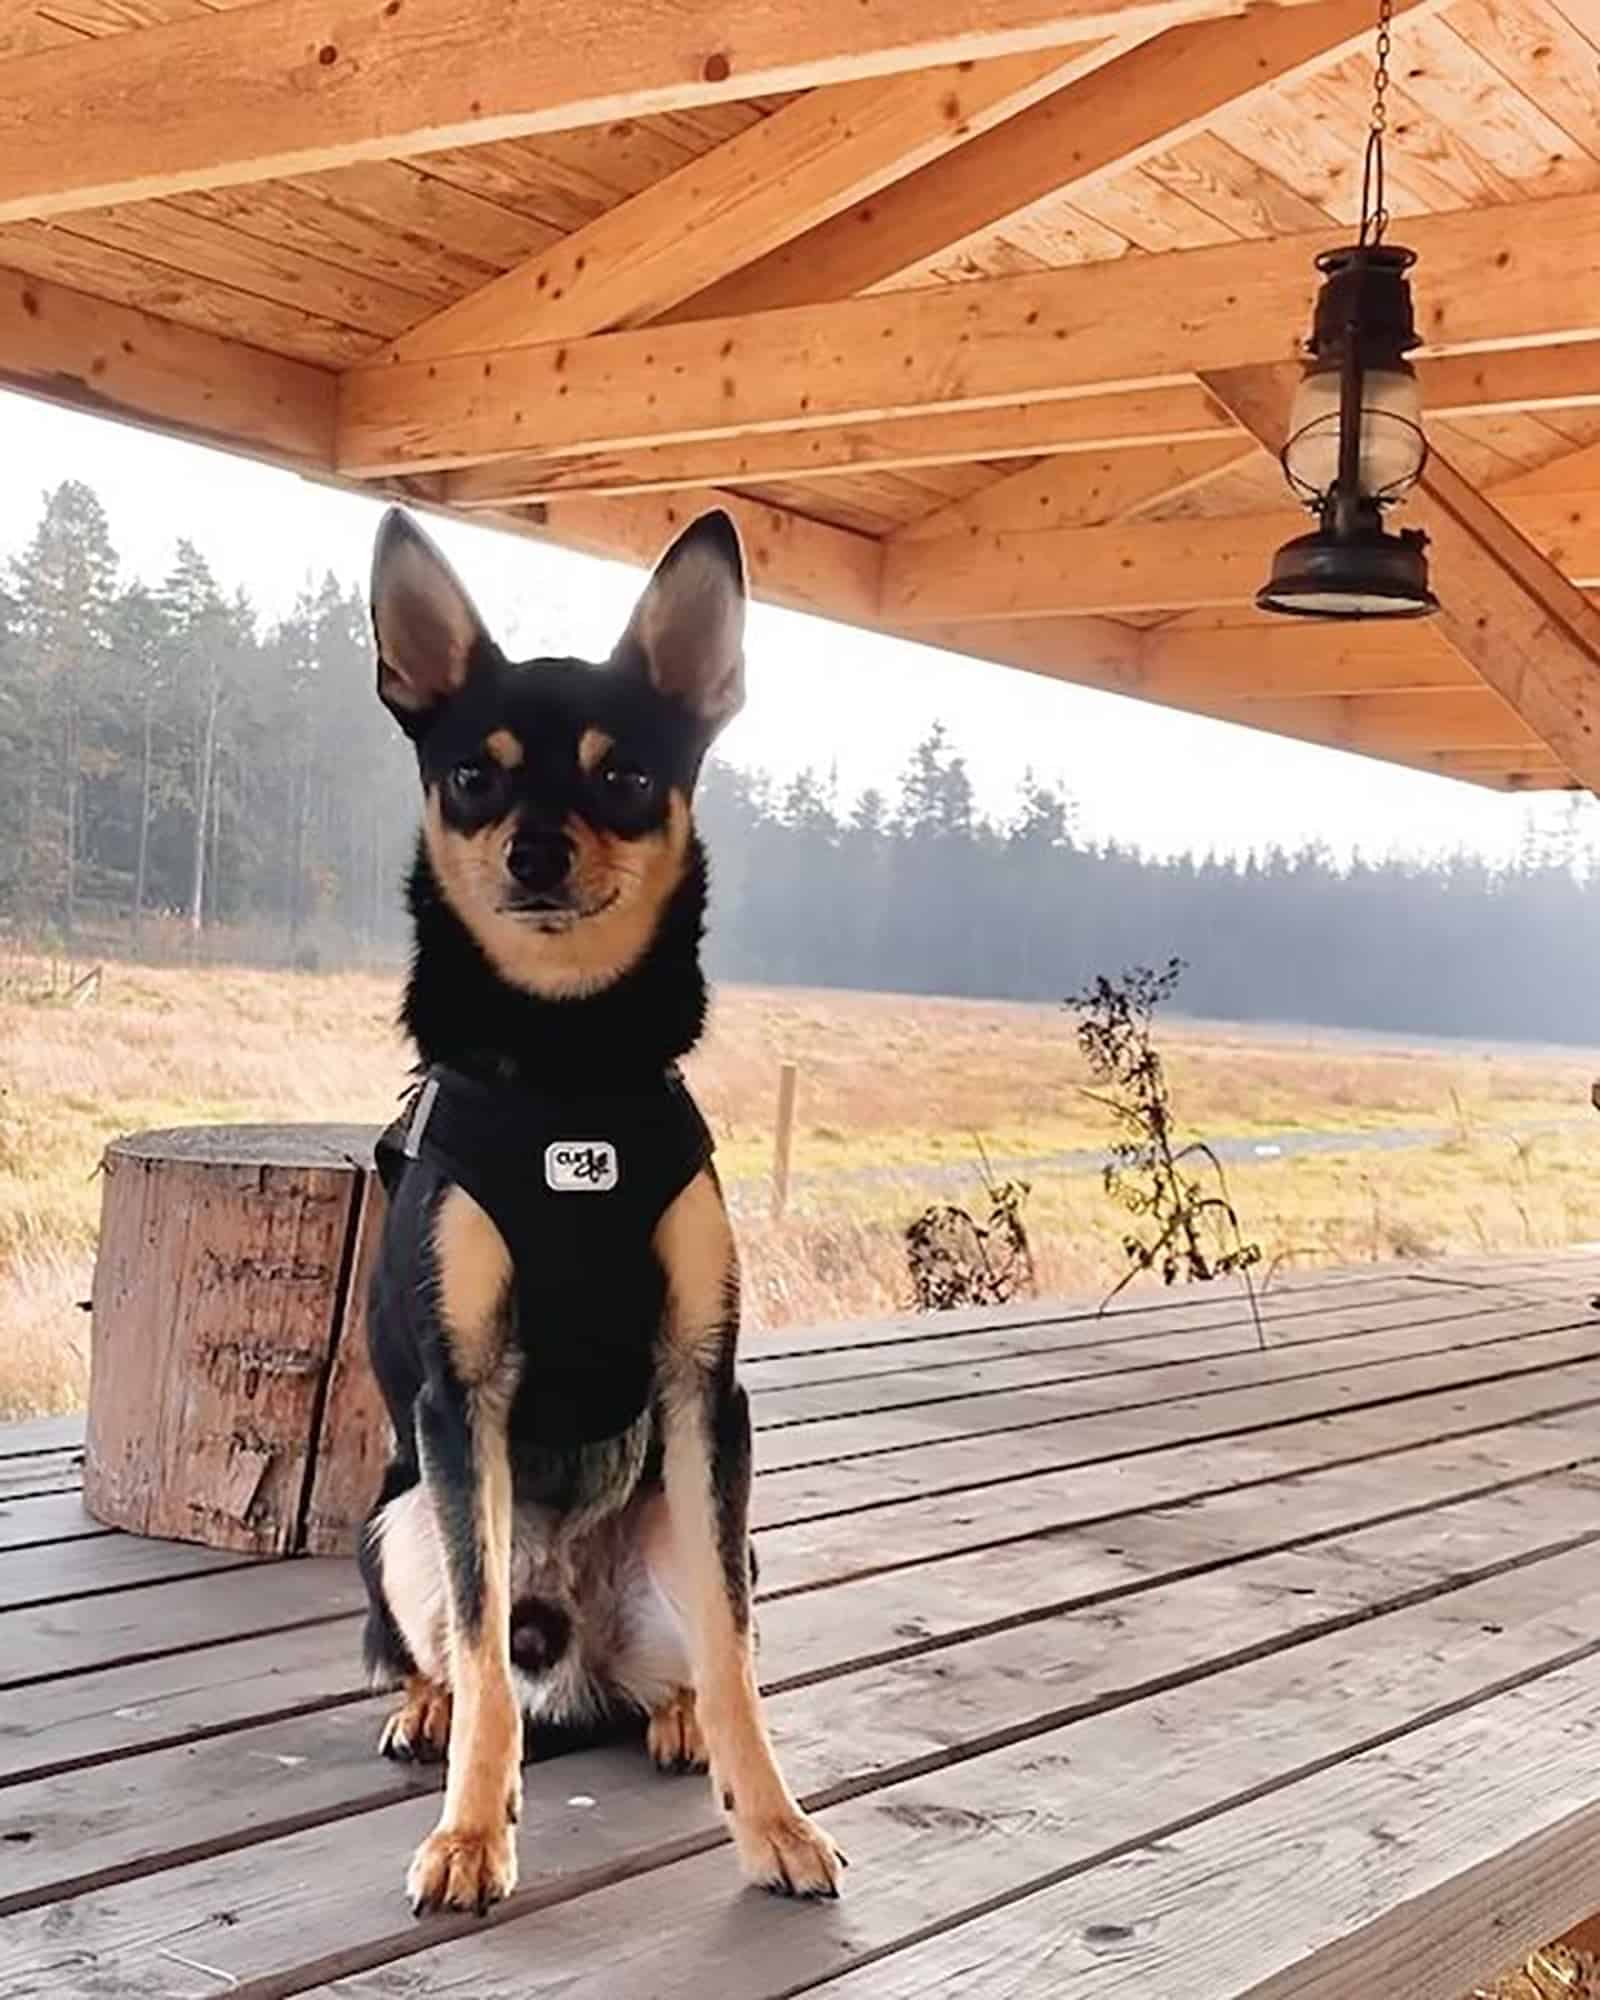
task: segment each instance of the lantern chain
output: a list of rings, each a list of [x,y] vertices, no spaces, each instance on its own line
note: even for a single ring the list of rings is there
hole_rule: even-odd
[[[1387,93],[1390,82],[1388,63],[1391,50],[1391,31],[1393,0],[1379,0],[1375,53],[1374,89],[1363,172],[1360,241],[1363,245],[1381,243],[1388,221],[1384,168],[1384,138],[1387,131]]]

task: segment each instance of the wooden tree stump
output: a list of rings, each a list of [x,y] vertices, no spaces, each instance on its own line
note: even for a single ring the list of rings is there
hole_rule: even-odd
[[[84,1502],[96,1519],[125,1529],[262,1555],[348,1552],[377,1487],[387,1449],[388,1423],[366,1358],[365,1281],[381,1227],[384,1197],[372,1167],[373,1129],[335,1125],[239,1126],[150,1131],[115,1141],[105,1155],[101,1234],[94,1283]]]

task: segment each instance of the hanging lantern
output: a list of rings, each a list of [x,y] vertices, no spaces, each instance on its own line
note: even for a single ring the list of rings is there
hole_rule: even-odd
[[[1287,542],[1274,556],[1271,577],[1255,599],[1260,609],[1300,616],[1357,618],[1422,616],[1438,608],[1428,584],[1425,535],[1413,529],[1391,534],[1383,525],[1383,513],[1418,480],[1428,457],[1416,376],[1406,356],[1418,344],[1407,273],[1416,259],[1410,249],[1384,244],[1383,142],[1390,0],[1380,0],[1377,76],[1363,185],[1361,230],[1357,244],[1319,256],[1320,286],[1304,376],[1296,393],[1281,462],[1291,487],[1318,518],[1317,530]]]

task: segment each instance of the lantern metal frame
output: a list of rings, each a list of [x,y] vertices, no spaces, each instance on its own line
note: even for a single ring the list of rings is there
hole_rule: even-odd
[[[1278,457],[1288,484],[1319,519],[1318,528],[1283,545],[1274,556],[1271,577],[1255,597],[1259,609],[1290,616],[1359,619],[1427,616],[1439,607],[1428,583],[1425,534],[1412,528],[1391,534],[1383,525],[1383,511],[1413,485],[1427,464],[1428,444],[1420,426],[1392,411],[1370,412],[1362,400],[1365,378],[1376,369],[1412,374],[1406,354],[1418,344],[1407,273],[1416,260],[1410,249],[1387,244],[1383,146],[1391,0],[1380,0],[1374,102],[1364,164],[1361,226],[1357,243],[1321,254],[1315,262],[1322,276],[1308,348],[1307,376],[1339,370],[1337,469],[1330,486],[1318,488],[1295,474],[1291,460],[1314,426],[1304,425],[1288,439]],[[1363,425],[1368,414],[1380,414],[1386,424],[1403,424],[1417,435],[1415,468],[1380,491],[1366,491],[1362,484]]]

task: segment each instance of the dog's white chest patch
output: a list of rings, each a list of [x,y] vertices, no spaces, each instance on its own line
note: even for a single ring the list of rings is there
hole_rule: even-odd
[[[556,1141],[547,1146],[545,1153],[545,1178],[548,1189],[560,1192],[608,1192],[617,1188],[619,1177],[617,1149],[610,1141]]]

